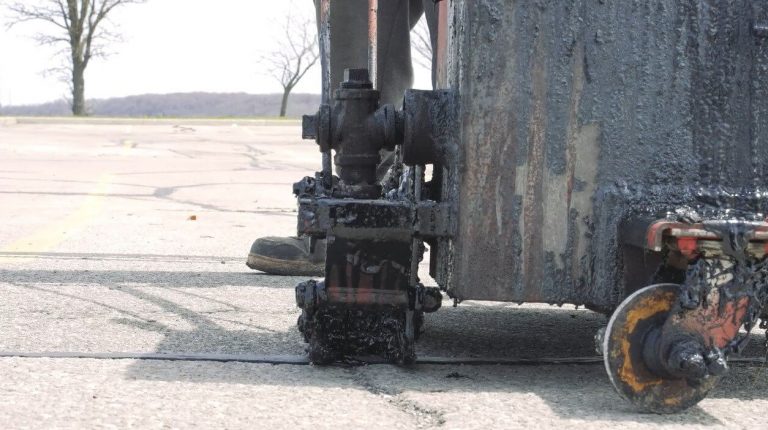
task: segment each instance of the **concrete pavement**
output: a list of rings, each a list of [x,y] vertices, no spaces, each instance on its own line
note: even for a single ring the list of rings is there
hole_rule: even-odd
[[[0,351],[53,352],[188,352],[237,354],[302,355],[305,348],[294,326],[298,313],[293,303],[293,286],[302,279],[269,276],[248,270],[243,263],[251,240],[262,235],[289,235],[294,232],[295,214],[290,184],[318,167],[319,158],[313,145],[300,141],[297,125],[275,126],[171,122],[163,124],[47,122],[0,124]],[[762,369],[737,367],[703,403],[684,414],[669,416],[638,414],[613,391],[601,365],[561,366],[455,366],[420,365],[409,368],[380,365],[357,367],[324,367],[230,363],[172,362],[120,360],[0,358],[0,424],[5,428],[70,428],[95,427],[186,428],[190,427],[259,428],[505,428],[556,427],[599,428],[762,428],[768,400],[768,378]],[[585,310],[472,302],[427,316],[427,331],[417,349],[422,356],[497,358],[592,356],[592,336],[605,319]]]

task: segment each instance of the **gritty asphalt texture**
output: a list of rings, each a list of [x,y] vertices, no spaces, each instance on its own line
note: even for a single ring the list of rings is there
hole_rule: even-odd
[[[221,353],[303,356],[305,347],[295,327],[297,315],[292,288],[304,278],[270,276],[250,270],[243,264],[252,239],[266,235],[291,235],[296,225],[291,184],[318,168],[319,156],[311,144],[300,141],[298,124],[186,123],[4,121],[0,129],[0,351],[51,352]],[[201,427],[238,428],[584,428],[763,428],[768,407],[768,370],[737,366],[705,401],[687,412],[669,417],[639,413],[616,395],[601,365],[500,366],[496,365],[417,365],[406,369],[387,365],[321,367],[266,364],[34,358],[4,358],[0,360],[0,425],[4,428],[178,428]],[[455,307],[448,306],[427,318],[425,333],[417,349],[420,357],[517,358],[593,356],[593,333],[606,322],[603,316],[575,308],[471,302]],[[756,333],[750,355],[762,354],[757,345],[764,339]]]

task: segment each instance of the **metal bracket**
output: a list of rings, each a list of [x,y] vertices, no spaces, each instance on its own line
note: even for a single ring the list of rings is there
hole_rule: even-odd
[[[621,242],[655,252],[660,252],[664,249],[666,239],[673,238],[694,241],[704,240],[711,241],[722,241],[723,237],[717,231],[716,226],[725,223],[740,222],[753,229],[752,242],[763,242],[768,241],[768,222],[751,222],[716,220],[693,223],[686,223],[668,219],[653,220],[643,219],[634,219],[624,222],[621,227]]]
[[[410,241],[413,237],[431,238],[452,236],[455,228],[450,215],[451,211],[448,204],[431,201],[423,201],[416,204],[406,201],[370,200],[319,198],[299,198],[298,235],[326,236],[330,235],[348,239],[383,240]]]

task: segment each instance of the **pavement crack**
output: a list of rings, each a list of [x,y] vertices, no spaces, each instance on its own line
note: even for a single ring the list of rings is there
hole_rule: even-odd
[[[409,398],[401,391],[393,389],[377,383],[364,373],[357,369],[351,369],[353,380],[356,384],[370,393],[379,397],[398,410],[412,417],[416,424],[415,428],[435,428],[443,426],[446,422],[443,411],[423,406],[417,402]]]

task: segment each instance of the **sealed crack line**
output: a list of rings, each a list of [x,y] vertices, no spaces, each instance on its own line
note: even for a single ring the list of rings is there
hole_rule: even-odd
[[[237,362],[259,364],[302,365],[310,364],[306,357],[300,356],[283,355],[269,356],[238,354],[213,354],[191,353],[101,353],[79,352],[18,352],[0,351],[0,358],[54,359],[83,359],[106,360],[133,360],[156,361],[215,362],[223,363],[232,362]]]
[[[402,391],[393,389],[387,387],[376,383],[370,378],[356,369],[352,369],[353,380],[361,387],[373,395],[380,397],[390,405],[401,412],[410,416],[416,423],[416,428],[432,428],[439,427],[445,424],[444,411],[422,406],[417,402],[407,397]]]
[[[122,353],[62,352],[26,352],[0,351],[0,358],[57,359],[131,360],[164,361],[217,362],[223,363],[230,362],[283,365],[307,365],[311,364],[306,356],[292,355],[217,354],[201,353]],[[455,358],[445,357],[426,357],[418,359],[415,364],[422,365],[474,365],[478,366],[489,365],[515,366],[554,365],[592,365],[603,364],[603,357],[566,357],[562,358],[514,359]],[[382,365],[392,364],[385,360],[374,358],[353,359],[336,364],[351,366]],[[766,358],[752,357],[729,359],[729,363],[747,366],[765,366],[768,362]]]

